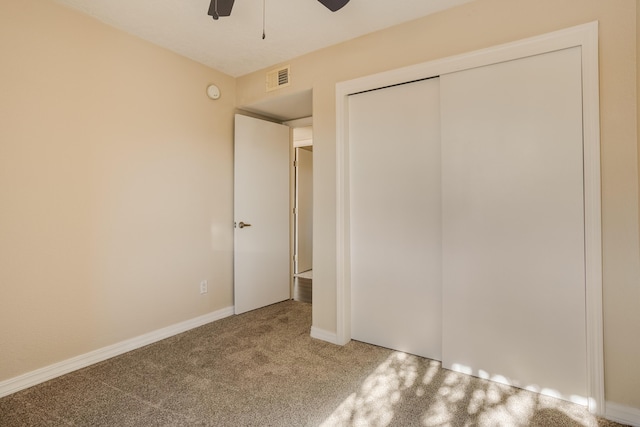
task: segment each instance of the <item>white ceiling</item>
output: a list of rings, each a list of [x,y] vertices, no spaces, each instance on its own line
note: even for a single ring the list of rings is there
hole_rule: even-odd
[[[263,0],[236,0],[230,17],[221,17],[217,22],[207,15],[210,0],[55,0],[92,16],[108,24],[230,75],[236,77],[283,62],[306,53],[394,25],[465,3],[473,0],[352,0],[340,10],[333,13],[316,0],[266,0],[266,39],[262,40]]]

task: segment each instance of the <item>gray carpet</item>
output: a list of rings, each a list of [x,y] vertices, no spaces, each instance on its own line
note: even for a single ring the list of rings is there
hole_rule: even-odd
[[[341,347],[310,338],[311,304],[289,301],[221,320],[0,399],[0,426],[376,426],[619,426],[593,416],[580,406],[442,369],[437,362],[358,342]]]

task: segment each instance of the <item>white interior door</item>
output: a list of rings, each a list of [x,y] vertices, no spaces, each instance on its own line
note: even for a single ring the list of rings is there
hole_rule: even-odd
[[[441,356],[441,225],[439,79],[431,79],[354,95],[349,98],[349,166],[352,317],[351,328],[354,339],[439,360]]]
[[[443,203],[443,367],[482,376],[562,397],[587,396],[585,290],[581,60],[581,48],[573,48],[441,76]]]
[[[290,281],[289,214],[290,210],[289,183],[289,127],[241,115],[235,115],[234,217],[235,221],[234,244],[234,302],[236,315],[290,298]]]

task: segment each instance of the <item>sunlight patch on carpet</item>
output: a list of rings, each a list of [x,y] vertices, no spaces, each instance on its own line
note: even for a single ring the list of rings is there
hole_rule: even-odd
[[[368,426],[383,427],[389,425],[394,416],[394,406],[401,401],[403,392],[415,385],[418,378],[418,367],[415,359],[401,352],[394,352],[365,380],[359,391],[350,395],[321,426],[324,427],[348,425],[353,426]],[[436,364],[435,368],[437,372],[437,362],[433,362]]]
[[[588,427],[598,427],[597,418],[585,411],[583,407],[547,396],[458,372],[442,369],[438,361],[428,361],[400,352],[394,352],[365,379],[357,391],[348,396],[323,423],[320,427],[354,426],[381,427],[401,423],[404,411],[397,409],[408,401],[421,416],[413,419],[412,426],[417,420],[423,427],[433,427],[463,423],[471,425],[488,426],[570,425]]]

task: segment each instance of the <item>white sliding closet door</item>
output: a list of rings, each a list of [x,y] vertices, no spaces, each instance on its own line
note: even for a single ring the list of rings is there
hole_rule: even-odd
[[[359,340],[439,360],[441,356],[441,221],[439,79],[430,79],[353,95],[349,99],[349,166],[352,317],[352,338]]]
[[[586,370],[585,276],[581,75],[581,49],[573,48],[441,76],[443,237],[443,367],[490,378],[565,398],[587,395]]]

